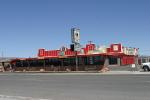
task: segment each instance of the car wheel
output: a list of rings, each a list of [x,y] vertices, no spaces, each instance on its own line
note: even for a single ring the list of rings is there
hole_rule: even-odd
[[[149,71],[149,67],[147,66],[143,66],[144,71],[147,71],[145,72]]]

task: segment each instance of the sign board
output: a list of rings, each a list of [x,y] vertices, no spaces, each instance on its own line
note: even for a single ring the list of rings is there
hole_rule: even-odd
[[[75,51],[81,51],[81,46],[78,42],[78,44],[75,44],[74,47]]]
[[[97,49],[99,52],[100,53],[107,53],[107,48],[105,46],[101,46]]]
[[[60,56],[65,56],[65,52],[63,51],[61,51],[57,54]]]
[[[122,45],[120,44],[111,44],[111,52],[113,52],[117,53],[118,51],[118,53],[123,52]]]
[[[80,43],[80,29],[72,28],[71,31],[71,39],[72,43]]]
[[[92,50],[88,51],[87,55],[88,54],[100,54],[107,53],[107,48],[104,46],[99,46],[101,47],[97,47],[96,50]]]
[[[123,52],[124,54],[129,55],[138,55],[138,49],[134,48],[130,48],[124,47]]]
[[[118,51],[119,49],[118,45],[113,45],[113,49],[114,51]]]

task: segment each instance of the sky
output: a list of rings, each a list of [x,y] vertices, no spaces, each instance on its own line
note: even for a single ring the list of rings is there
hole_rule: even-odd
[[[48,50],[55,49],[60,49],[63,45],[68,47],[71,43],[71,28],[75,27],[80,29],[81,44],[84,45],[90,41],[91,41],[97,45],[106,45],[108,46],[113,43],[121,43],[127,47],[135,47],[140,49],[140,55],[150,55],[150,47],[149,43],[150,37],[150,0],[0,0],[0,56],[11,57],[36,57],[38,52],[38,48],[44,48]]]

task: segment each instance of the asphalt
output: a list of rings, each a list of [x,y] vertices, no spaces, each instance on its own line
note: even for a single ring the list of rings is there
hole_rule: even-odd
[[[102,73],[0,73],[0,100],[149,100],[150,96],[150,72],[139,72],[121,71],[123,72],[117,71],[108,71],[110,72]]]

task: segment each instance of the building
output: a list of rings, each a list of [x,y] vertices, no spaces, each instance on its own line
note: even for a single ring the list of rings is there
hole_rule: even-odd
[[[140,64],[145,63],[150,62],[150,56],[139,56],[138,59],[139,64],[142,65]]]
[[[136,63],[136,59],[138,56],[138,50],[137,48],[125,47],[121,44],[112,44],[109,46],[96,46],[95,44],[91,43],[87,44],[86,45],[86,46],[77,51],[72,51],[72,48],[63,47],[58,50],[53,50],[39,49],[38,51],[38,55],[36,58],[32,58],[16,59],[12,60],[12,65],[15,70],[31,70],[29,71],[39,70],[56,71],[67,71],[65,70],[74,71],[78,70],[80,71],[97,70],[97,71],[102,69],[103,66],[108,65],[127,65],[131,64]]]
[[[74,28],[72,28],[71,31],[71,39],[72,43],[70,46],[70,48],[64,47],[62,47],[58,50],[53,50],[39,49],[38,52],[38,56],[35,58],[30,58],[16,59],[12,60],[11,64],[11,68],[12,68],[15,70],[22,70],[27,71],[25,70],[33,71],[38,70],[57,71],[67,71],[65,70],[72,71],[78,71],[76,70],[82,71],[86,71],[93,70],[98,71],[102,69],[104,67],[111,65],[126,65],[133,64],[137,62],[138,53],[138,49],[137,48],[125,47],[121,44],[112,44],[109,46],[97,46],[91,42],[87,44],[83,47],[81,47],[80,42],[80,29]]]

